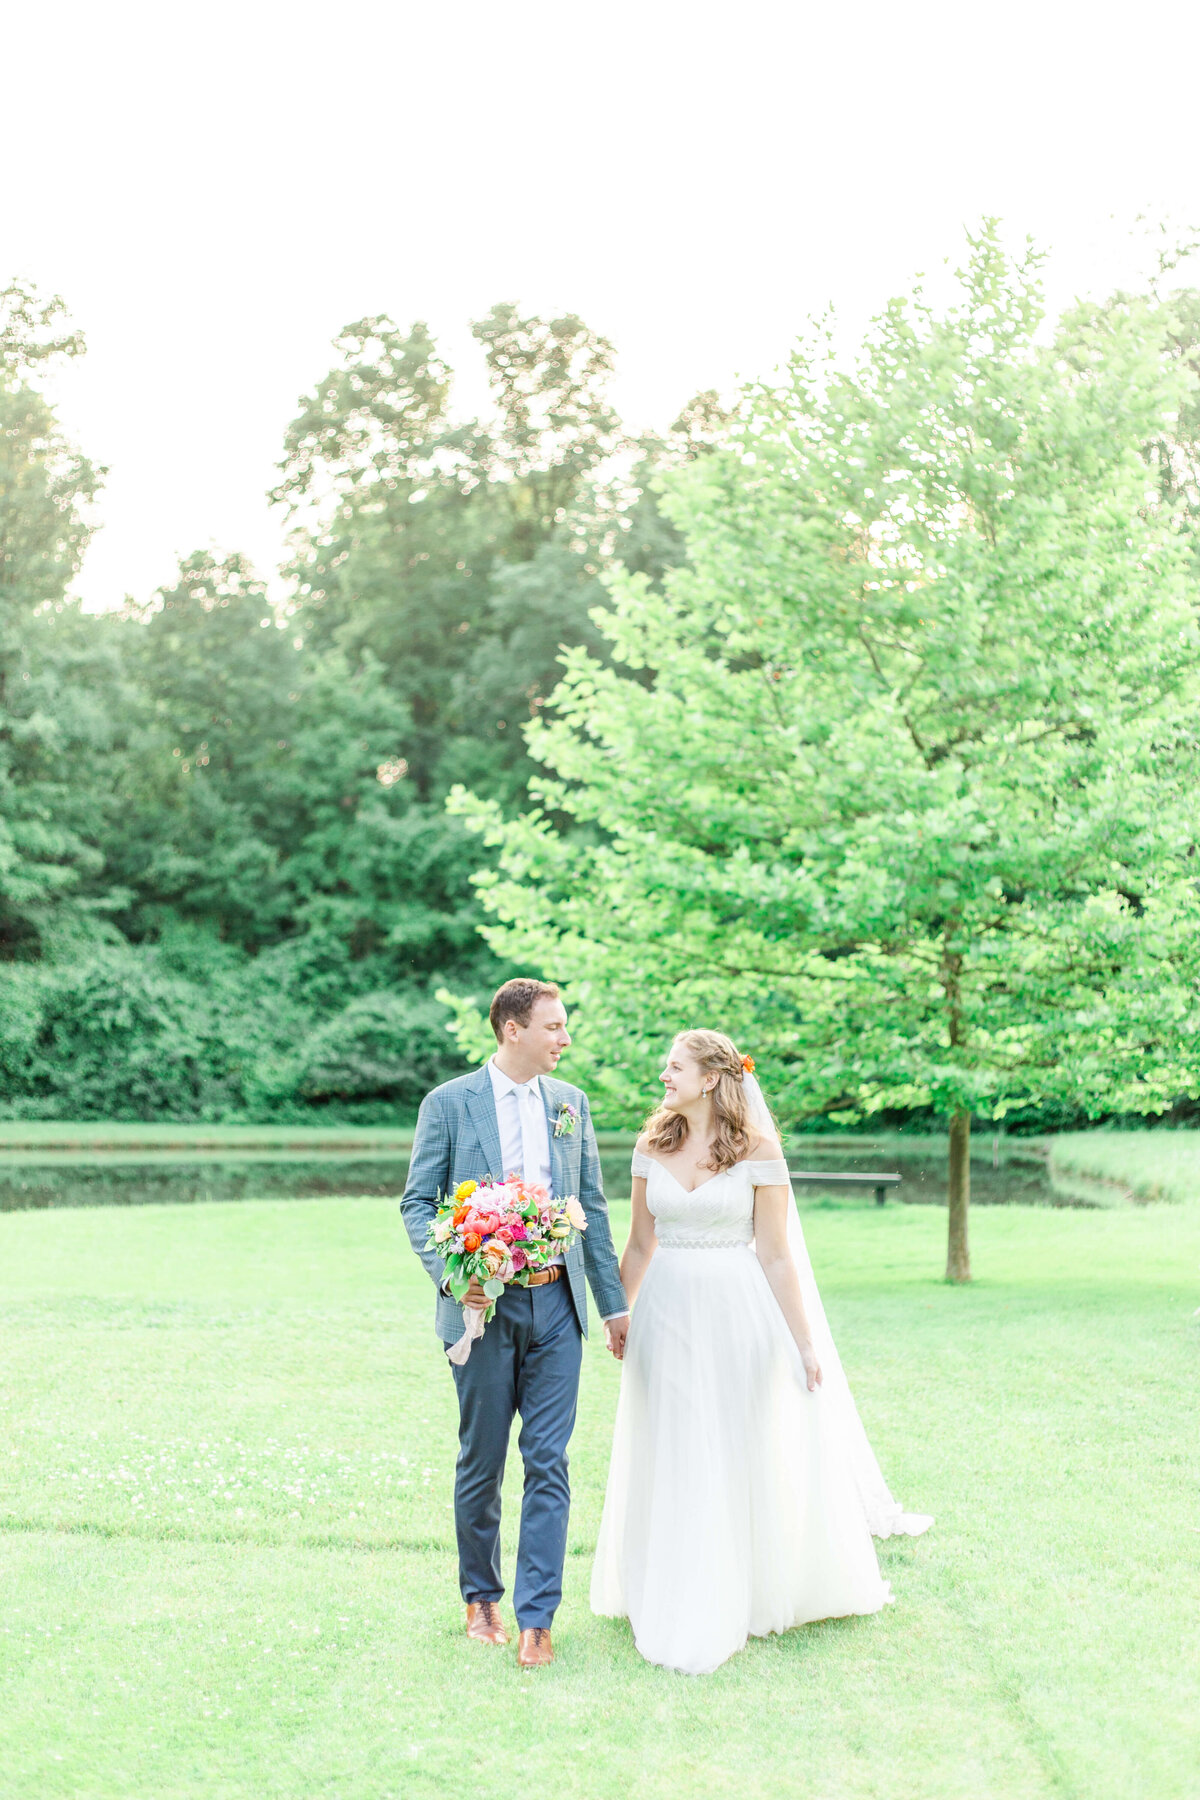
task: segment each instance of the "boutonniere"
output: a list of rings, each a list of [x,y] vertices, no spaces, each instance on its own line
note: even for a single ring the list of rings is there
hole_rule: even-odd
[[[578,1110],[565,1100],[559,1103],[557,1115],[554,1124],[554,1138],[572,1135],[575,1131],[579,1115]]]

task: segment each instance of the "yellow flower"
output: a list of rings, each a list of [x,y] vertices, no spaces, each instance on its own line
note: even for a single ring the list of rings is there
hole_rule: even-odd
[[[454,1199],[456,1203],[461,1203],[470,1197],[480,1184],[474,1180],[468,1180],[459,1184],[454,1193]]]

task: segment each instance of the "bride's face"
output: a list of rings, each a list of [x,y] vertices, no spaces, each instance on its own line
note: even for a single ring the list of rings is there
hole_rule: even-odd
[[[664,1103],[669,1110],[682,1110],[700,1099],[710,1078],[695,1058],[677,1041],[672,1045],[660,1077],[664,1087]]]

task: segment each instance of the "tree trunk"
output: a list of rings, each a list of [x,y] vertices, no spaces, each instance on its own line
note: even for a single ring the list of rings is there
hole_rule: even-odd
[[[968,1239],[968,1218],[970,1195],[970,1111],[960,1110],[951,1115],[949,1133],[949,1174],[948,1193],[949,1217],[946,1280],[957,1284],[971,1280]]]

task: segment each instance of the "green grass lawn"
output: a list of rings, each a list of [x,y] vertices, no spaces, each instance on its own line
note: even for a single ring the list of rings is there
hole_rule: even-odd
[[[619,1370],[592,1342],[572,1460],[575,1501],[556,1666],[534,1675],[462,1637],[452,1543],[453,1389],[431,1328],[432,1298],[389,1201],[312,1201],[17,1213],[0,1216],[0,1581],[0,1793],[21,1800],[454,1800],[474,1790],[504,1800],[544,1790],[575,1800],[717,1799],[1027,1800],[1159,1800],[1200,1795],[1200,1438],[1198,1420],[1200,1209],[1162,1206],[1095,1212],[992,1207],[974,1215],[975,1286],[961,1291],[941,1283],[945,1214],[936,1208],[849,1206],[808,1212],[809,1242],[867,1424],[897,1496],[938,1516],[930,1535],[880,1547],[898,1602],[881,1617],[824,1624],[755,1644],[714,1676],[694,1680],[642,1665],[623,1623],[592,1618],[586,1594]],[[517,1491],[507,1501],[509,1567]]]

